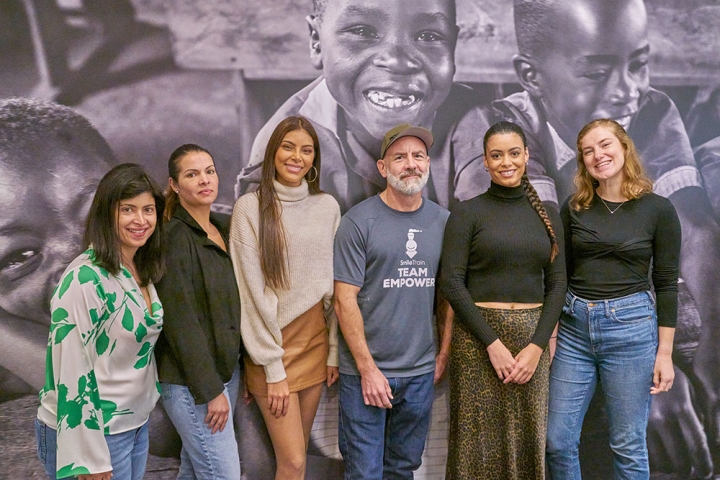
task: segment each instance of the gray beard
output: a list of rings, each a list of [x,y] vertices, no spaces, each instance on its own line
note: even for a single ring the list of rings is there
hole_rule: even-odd
[[[429,178],[429,166],[425,173],[421,174],[421,178],[413,177],[402,179],[393,175],[389,171],[387,174],[387,181],[390,186],[401,194],[407,196],[413,196],[422,191]]]

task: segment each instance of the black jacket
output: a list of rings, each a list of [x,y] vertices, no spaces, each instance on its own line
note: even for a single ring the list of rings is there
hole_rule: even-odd
[[[230,256],[209,238],[205,232],[185,209],[179,205],[166,229],[165,247],[167,251],[167,270],[161,281],[155,285],[165,312],[163,330],[155,349],[159,378],[163,382],[187,386],[198,404],[205,404],[222,393],[225,383],[231,379],[242,348],[240,328],[240,300]],[[221,217],[211,214],[211,221],[220,231],[227,245],[227,223],[223,224]]]

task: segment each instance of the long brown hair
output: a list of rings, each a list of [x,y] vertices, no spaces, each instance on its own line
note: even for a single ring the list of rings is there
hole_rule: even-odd
[[[168,161],[168,176],[178,183],[180,169],[180,161],[187,155],[191,153],[205,153],[213,159],[208,150],[196,144],[183,144],[172,152]],[[165,200],[165,219],[169,221],[172,217],[176,209],[180,202],[178,193],[176,193],[168,182],[163,193]]]
[[[528,179],[526,171],[522,176],[521,183],[526,196],[541,219],[545,227],[551,243],[550,261],[553,262],[559,252],[559,249],[555,232],[546,210],[536,191]],[[527,139],[521,127],[514,123],[505,121],[494,123],[487,131],[483,139],[483,145],[484,153],[487,157],[487,146],[490,139],[494,136],[500,134],[515,134],[521,138],[524,148],[527,149]]]
[[[638,198],[647,193],[651,192],[653,187],[652,181],[646,177],[639,155],[632,140],[621,125],[612,119],[596,119],[584,126],[578,134],[576,147],[578,168],[574,178],[574,182],[576,189],[570,200],[570,206],[576,211],[589,208],[595,194],[595,189],[600,183],[590,175],[584,162],[581,143],[585,136],[591,131],[599,127],[604,127],[610,130],[624,148],[624,164],[622,168],[624,175],[621,187],[621,192],[624,197],[630,200]]]
[[[285,136],[291,131],[302,130],[308,133],[313,141],[315,155],[312,167],[305,176],[310,195],[322,193],[319,187],[321,160],[320,147],[317,134],[311,122],[302,116],[292,116],[286,118],[279,123],[271,135],[266,148],[262,168],[261,181],[257,192],[260,212],[259,223],[259,238],[261,265],[266,284],[277,289],[289,288],[286,257],[287,241],[281,221],[281,206],[273,183],[276,177],[275,156]]]

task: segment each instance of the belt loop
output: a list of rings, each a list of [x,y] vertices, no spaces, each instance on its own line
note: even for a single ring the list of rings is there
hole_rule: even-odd
[[[611,308],[610,307],[610,301],[608,300],[603,300],[605,315],[608,316],[610,315]]]
[[[649,290],[645,292],[647,295],[651,305],[652,305],[653,308],[656,308],[656,301],[652,291]]]
[[[570,300],[569,309],[571,314],[575,314],[574,309],[575,302],[577,298],[575,295],[570,292],[568,292],[568,295],[570,295]]]

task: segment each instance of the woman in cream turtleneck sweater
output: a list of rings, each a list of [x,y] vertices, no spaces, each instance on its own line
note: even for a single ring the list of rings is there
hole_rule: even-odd
[[[241,330],[248,356],[245,360],[247,387],[256,399],[270,434],[277,462],[276,479],[303,479],[305,474],[306,454],[310,432],[318,406],[323,382],[329,386],[338,379],[337,358],[337,322],[332,307],[333,285],[333,239],[340,220],[340,209],[334,198],[319,190],[320,154],[317,134],[308,120],[302,117],[288,117],[278,124],[268,142],[262,167],[262,177],[259,190],[240,197],[234,206],[230,236],[230,249],[241,297]]]

